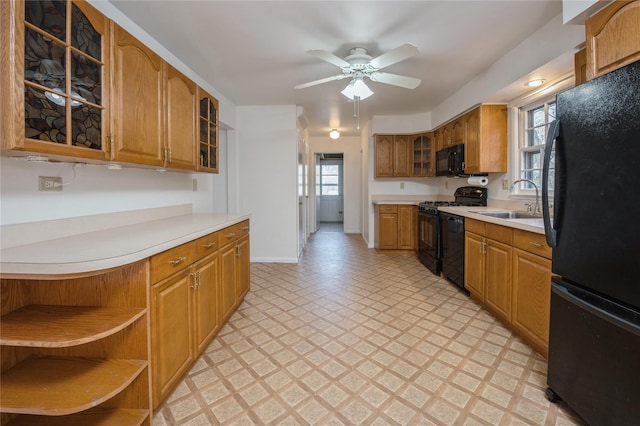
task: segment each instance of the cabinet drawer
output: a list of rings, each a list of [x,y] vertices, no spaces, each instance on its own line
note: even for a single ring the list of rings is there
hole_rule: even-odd
[[[396,205],[380,205],[379,208],[379,212],[382,213],[397,213],[398,209],[398,206]]]
[[[512,245],[513,233],[513,229],[508,227],[503,226],[490,223],[485,223],[485,233],[486,237],[494,240],[502,242],[506,244]]]
[[[220,245],[223,246],[227,244],[237,240],[249,234],[250,228],[248,219],[244,221],[239,223],[231,226],[219,231],[220,235]]]
[[[514,246],[523,250],[546,258],[551,260],[552,251],[551,247],[548,246],[544,235],[521,230],[514,230],[513,241]]]
[[[465,230],[471,232],[475,233],[479,235],[485,235],[485,222],[467,218],[466,220],[465,218]]]
[[[150,258],[151,276],[151,282],[155,283],[191,265],[195,260],[195,246],[193,241],[192,241],[153,256]]]
[[[215,232],[200,238],[194,241],[195,249],[195,255],[197,261],[207,255],[216,251],[220,248],[220,232]]]

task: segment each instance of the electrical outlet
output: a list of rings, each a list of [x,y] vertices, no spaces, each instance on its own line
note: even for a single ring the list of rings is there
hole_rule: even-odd
[[[406,183],[402,182],[400,184],[400,189],[404,189],[405,188],[405,184]]]
[[[507,190],[509,189],[509,183],[508,179],[503,179],[502,182],[502,189]]]
[[[192,181],[192,190],[193,192],[197,192],[198,188],[198,182],[196,178],[193,178]]]
[[[445,189],[448,189],[448,181],[445,180]]]
[[[62,177],[55,177],[39,176],[38,191],[63,191],[62,181]]]

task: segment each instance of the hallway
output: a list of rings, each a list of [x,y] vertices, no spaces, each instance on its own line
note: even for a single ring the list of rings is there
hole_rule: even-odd
[[[582,425],[563,405],[550,404],[544,397],[546,362],[481,308],[446,281],[434,276],[413,257],[381,255],[366,246],[360,235],[333,232],[328,228],[312,235],[299,264],[251,263],[251,289],[244,302],[174,392],[155,414],[153,425],[249,425],[256,424],[301,425]]]

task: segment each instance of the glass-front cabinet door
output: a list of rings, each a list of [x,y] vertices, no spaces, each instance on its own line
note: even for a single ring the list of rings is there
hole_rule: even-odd
[[[413,176],[420,177],[427,177],[435,175],[434,164],[435,159],[434,138],[432,133],[427,133],[423,134],[412,136],[413,150]]]
[[[218,101],[214,97],[199,89],[199,117],[198,121],[199,133],[198,151],[199,165],[198,170],[213,173],[218,173],[219,148],[218,141]]]
[[[17,1],[2,1],[2,47],[8,49],[10,58],[2,61],[3,86],[2,113],[3,120],[13,117],[11,125],[3,131],[3,148],[31,151],[41,153],[87,158],[104,159],[106,131],[103,124],[108,122],[106,115],[108,70],[108,19],[85,2],[59,0]],[[11,25],[15,28],[15,38],[11,38]]]

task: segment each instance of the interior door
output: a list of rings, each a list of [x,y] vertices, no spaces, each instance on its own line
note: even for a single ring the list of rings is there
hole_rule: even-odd
[[[344,206],[343,191],[343,154],[323,154],[320,160],[319,177],[319,183],[316,187],[319,191],[320,197],[320,201],[318,210],[319,222],[335,222],[342,223],[344,219],[343,206]]]

